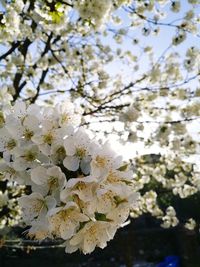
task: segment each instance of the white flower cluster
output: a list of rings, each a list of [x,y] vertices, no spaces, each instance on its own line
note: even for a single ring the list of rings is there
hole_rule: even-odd
[[[20,34],[20,15],[19,15],[22,10],[24,5],[22,0],[17,0],[19,1],[13,1],[13,4],[5,6],[6,10],[6,12],[3,16],[3,17],[0,21],[0,41],[3,40],[12,41],[14,36],[17,38]]]
[[[23,39],[23,35],[31,39],[37,38],[41,33],[41,28],[37,31],[33,25],[38,24],[44,31],[53,31],[58,34],[68,33],[72,31],[74,32],[73,27],[71,27],[76,20],[71,20],[72,14],[75,10],[80,15],[75,17],[88,22],[89,30],[93,28],[98,29],[108,20],[112,12],[119,8],[123,5],[127,4],[131,1],[123,0],[118,1],[108,0],[104,0],[100,1],[96,0],[73,0],[66,2],[52,0],[46,1],[41,0],[27,1],[17,0],[19,1],[2,1],[3,15],[0,19],[0,40],[10,42],[14,39]],[[33,23],[30,28],[30,23],[27,23],[27,17],[32,19]],[[79,28],[76,27],[75,31],[79,32]]]
[[[138,164],[137,168],[138,174],[134,175],[140,177],[137,183],[137,187],[140,183],[142,188],[153,180],[160,184],[160,188],[164,188],[171,191],[174,195],[178,195],[179,197],[183,199],[193,195],[199,191],[199,185],[200,187],[199,178],[199,171],[195,169],[195,164],[193,163],[187,162],[182,159],[176,155],[171,154],[169,155],[163,156],[159,158],[159,161],[153,163],[153,161],[149,164],[141,164],[141,168]]]
[[[188,202],[191,206],[191,200],[198,199],[200,182],[199,175],[199,168],[193,163],[185,160],[174,154],[170,154],[161,156],[160,154],[148,154],[137,158],[135,162],[135,169],[134,178],[135,187],[141,194],[138,199],[138,204],[136,208],[131,211],[131,217],[136,218],[143,214],[149,214],[161,221],[161,227],[166,228],[174,227],[179,224],[184,225],[187,230],[192,230],[199,224],[192,218],[190,218],[191,214],[183,209]],[[184,198],[184,201],[180,200]]]
[[[166,215],[162,218],[163,222],[161,226],[164,228],[168,228],[177,226],[179,222],[179,221],[176,216],[176,212],[174,208],[171,206],[169,207],[168,207],[166,211]]]
[[[104,20],[108,17],[113,7],[113,1],[109,0],[110,1],[104,0],[100,1],[96,0],[80,0],[82,1],[77,1],[75,7],[78,11],[80,15],[81,18],[85,20],[91,20],[91,23],[97,27],[99,27],[103,24]]]
[[[21,197],[18,202],[22,208],[23,218],[27,225],[31,226],[29,234],[37,239],[52,238],[61,238],[65,240],[66,252],[73,252],[79,249],[85,253],[91,253],[97,247],[104,248],[108,241],[112,239],[116,231],[127,219],[131,210],[137,203],[137,194],[134,189],[133,174],[122,161],[121,157],[115,154],[107,143],[101,144],[91,139],[83,128],[79,126],[82,117],[75,110],[73,105],[68,102],[52,107],[41,107],[35,104],[27,106],[24,102],[17,102],[12,106],[2,110],[2,120],[0,131],[0,151],[3,157],[0,168],[4,180],[15,181],[19,184],[28,185],[31,189],[30,194]]]

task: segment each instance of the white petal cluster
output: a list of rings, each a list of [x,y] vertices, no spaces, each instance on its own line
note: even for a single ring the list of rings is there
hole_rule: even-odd
[[[104,0],[100,1],[96,0],[71,0],[67,2],[57,1],[54,0],[50,1],[37,0],[33,1],[25,1],[20,0],[16,1],[7,1],[4,5],[2,0],[3,15],[0,19],[0,41],[2,40],[10,42],[17,39],[23,40],[23,36],[29,37],[34,40],[34,38],[41,36],[41,29],[45,31],[52,31],[57,34],[68,33],[74,30],[68,25],[72,25],[77,19],[87,23],[88,30],[93,28],[98,29],[108,20],[112,12],[117,9],[126,4],[127,5],[130,1],[122,0],[124,1]],[[36,30],[34,26],[32,25],[38,24],[40,31]],[[72,12],[76,12],[76,19],[72,18]],[[31,18],[33,22],[30,28],[30,24],[27,21]],[[76,24],[77,31],[79,32],[79,29]],[[24,13],[25,14],[25,20],[24,21]]]
[[[24,5],[22,0],[18,0],[20,1],[13,1],[15,2],[11,5],[7,5],[6,8],[6,13],[1,21],[0,26],[0,40],[4,38],[8,41],[12,41],[14,36],[17,38],[20,34],[20,13],[22,10]]]
[[[80,0],[82,1],[77,1],[75,7],[78,11],[80,15],[81,18],[87,20],[91,20],[91,23],[97,27],[101,26],[110,13],[112,9],[113,5],[113,1],[109,0],[104,0],[100,1],[96,0]]]
[[[79,249],[85,253],[90,253],[97,247],[104,248],[108,241],[112,239],[116,231],[127,219],[131,210],[136,205],[138,196],[134,189],[133,174],[123,162],[121,157],[114,153],[108,143],[101,144],[91,139],[86,131],[80,125],[81,117],[69,101],[54,107],[41,107],[35,104],[27,106],[24,102],[17,102],[2,112],[2,122],[0,130],[0,151],[3,156],[0,168],[3,178],[24,185],[28,185],[31,189],[30,194],[22,196],[19,200],[25,223],[30,226],[29,235],[38,239],[51,238],[63,238],[66,246],[66,252],[72,252]]]
[[[172,206],[168,207],[166,211],[166,215],[161,219],[163,220],[162,227],[164,228],[175,227],[179,222],[178,218],[176,216],[176,212]]]

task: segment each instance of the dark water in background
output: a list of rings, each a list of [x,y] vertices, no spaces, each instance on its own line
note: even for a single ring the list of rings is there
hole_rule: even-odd
[[[0,267],[156,267],[158,263],[163,261],[166,256],[171,255],[175,255],[180,256],[181,262],[181,267],[200,267],[200,244],[199,235],[200,234],[178,228],[170,229],[166,230],[161,228],[149,225],[147,229],[146,225],[138,227],[138,224],[131,224],[128,226],[119,230],[114,239],[108,245],[104,250],[98,249],[93,253],[89,255],[83,255],[79,252],[71,254],[66,254],[63,248],[59,247],[52,248],[50,243],[43,247],[46,248],[34,249],[30,249],[30,244],[23,249],[15,246],[7,247],[0,248]]]

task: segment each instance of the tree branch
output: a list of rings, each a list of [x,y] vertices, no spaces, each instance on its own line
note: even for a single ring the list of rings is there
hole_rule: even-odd
[[[44,81],[49,69],[48,68],[45,70],[43,70],[40,80],[36,89],[36,93],[34,97],[31,99],[30,103],[34,103],[37,99],[39,95],[40,89],[41,86]]]
[[[15,42],[13,42],[11,47],[7,52],[0,56],[0,61],[4,59],[13,52],[14,52],[17,47],[19,47],[19,46],[21,42],[19,41]]]

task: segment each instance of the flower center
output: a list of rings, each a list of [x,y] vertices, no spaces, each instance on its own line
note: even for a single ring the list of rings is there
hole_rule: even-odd
[[[17,144],[15,140],[13,139],[12,139],[8,141],[6,145],[6,147],[8,150],[12,150],[15,146],[16,147]]]
[[[58,182],[58,178],[56,177],[51,176],[48,180],[49,191],[51,192],[55,189],[58,188],[59,184]]]
[[[30,129],[25,129],[24,134],[24,138],[27,140],[31,140],[31,139],[34,134],[34,132],[29,130]]]
[[[47,145],[51,145],[53,141],[54,138],[53,137],[52,133],[48,133],[44,135],[43,138],[44,143],[49,144]]]
[[[56,153],[59,159],[62,160],[66,157],[66,152],[64,147],[62,146],[60,146],[56,151]]]
[[[76,156],[80,158],[81,159],[85,157],[86,153],[86,149],[84,148],[79,147],[79,148],[76,149]]]
[[[105,157],[97,156],[96,159],[96,165],[101,168],[105,167],[107,163],[107,159]]]
[[[26,161],[31,162],[35,160],[36,158],[36,156],[37,154],[31,151],[27,151],[25,155],[23,156],[22,156]]]
[[[69,121],[70,118],[68,114],[66,113],[64,114],[62,114],[61,119],[61,123],[63,124]]]

